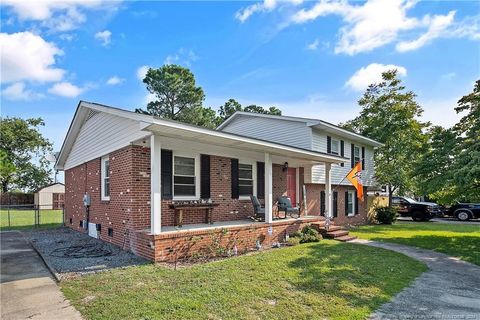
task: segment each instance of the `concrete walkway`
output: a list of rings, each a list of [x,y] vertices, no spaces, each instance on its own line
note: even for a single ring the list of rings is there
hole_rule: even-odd
[[[413,282],[411,286],[402,291],[390,302],[385,304],[372,315],[371,319],[480,319],[480,267],[443,254],[428,250],[398,244],[377,242],[367,240],[357,239],[349,243],[362,244],[387,249],[401,253],[425,263],[429,269]]]
[[[14,319],[43,319],[47,320],[62,319],[82,319],[80,313],[70,305],[61,292],[41,259],[21,233],[16,231],[0,232],[1,254],[1,272],[0,276],[1,306],[1,314],[0,318],[3,320]]]

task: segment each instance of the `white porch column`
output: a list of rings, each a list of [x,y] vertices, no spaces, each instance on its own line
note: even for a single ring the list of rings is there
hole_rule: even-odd
[[[160,234],[161,230],[161,145],[160,138],[152,134],[150,138],[150,147],[151,169],[151,200],[151,234]]]
[[[264,175],[265,179],[264,181],[265,185],[264,189],[265,195],[265,222],[272,223],[273,219],[272,211],[273,201],[273,189],[272,182],[273,184],[272,171],[272,161],[270,153],[265,153],[265,162],[264,160],[265,173]]]
[[[331,163],[325,163],[325,191],[326,207],[326,211],[325,216],[331,218],[333,217],[333,211],[331,185]]]

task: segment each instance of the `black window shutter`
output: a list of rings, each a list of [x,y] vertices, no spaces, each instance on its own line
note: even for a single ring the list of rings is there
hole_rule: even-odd
[[[200,179],[201,177],[200,190],[200,194],[202,199],[208,199],[211,197],[210,190],[210,157],[211,156],[202,154],[201,157],[201,161],[200,166],[201,170]]]
[[[321,209],[320,213],[323,217],[325,214],[325,191],[321,191],[320,197],[321,205],[320,203],[321,208],[319,209]]]
[[[231,159],[231,198],[236,199],[240,198],[239,197],[239,164],[238,159]]]
[[[345,216],[348,216],[348,191],[345,191]]]
[[[338,192],[334,191],[333,194],[333,217],[337,217],[338,216],[338,212],[336,211],[338,211],[337,204]]]
[[[342,139],[340,142],[340,154],[343,158],[344,156],[344,142]],[[344,167],[344,163],[341,163],[341,167]]]
[[[264,162],[257,162],[257,196],[259,199],[263,199],[264,197],[264,189],[265,185],[264,180],[265,182],[265,166]]]
[[[355,165],[355,163],[354,150],[355,146],[352,142],[351,147],[351,167],[352,169]]]
[[[362,147],[361,151],[362,163],[362,170],[366,169],[365,168],[365,147]]]
[[[172,199],[173,194],[172,190],[173,162],[172,155],[172,151],[168,150],[163,150],[162,148],[161,153],[161,181],[162,195],[162,199]]]
[[[356,190],[354,195],[355,199],[355,209],[354,213],[355,215],[359,214],[359,210],[358,206],[359,202],[358,201],[357,193]]]
[[[327,136],[327,153],[331,153],[331,137],[329,136]]]

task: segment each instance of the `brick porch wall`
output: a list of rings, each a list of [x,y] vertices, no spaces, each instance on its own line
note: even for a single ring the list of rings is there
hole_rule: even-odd
[[[313,222],[324,220],[321,218],[310,218],[302,220],[297,220],[275,221],[271,227],[271,234],[269,231],[270,226],[264,223],[253,223],[249,225],[242,226],[225,229],[218,228],[213,230],[211,229],[197,230],[174,232],[170,232],[155,236],[138,233],[138,237],[143,239],[145,249],[142,253],[144,257],[150,260],[158,262],[172,262],[176,259],[180,259],[195,256],[214,256],[218,254],[218,249],[232,253],[235,245],[239,255],[256,249],[257,239],[262,246],[262,250],[271,248],[274,243],[283,242],[287,233],[290,234]],[[151,248],[150,243],[154,246],[155,250]]]
[[[358,201],[359,209],[359,214],[350,217],[345,214],[345,192],[348,190],[354,191],[355,189],[349,186],[340,186],[335,190],[338,192],[337,205],[337,215],[334,219],[336,225],[356,225],[368,223],[367,214],[367,188],[364,186],[364,202]],[[319,215],[321,207],[320,198],[320,193],[325,190],[325,184],[306,184],[307,204],[308,215]],[[332,185],[332,189],[337,186]]]

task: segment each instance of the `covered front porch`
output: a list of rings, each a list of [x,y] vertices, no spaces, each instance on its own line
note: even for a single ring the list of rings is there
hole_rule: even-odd
[[[304,185],[312,182],[312,165],[325,164],[326,172],[325,194],[327,199],[331,199],[331,166],[346,161],[342,157],[221,132],[159,120],[143,129],[151,133],[149,137],[133,143],[150,148],[150,154],[150,235],[156,236],[166,233],[188,230],[209,230],[217,228],[269,225],[294,221],[289,219],[275,221],[276,200],[281,196],[291,197],[294,206],[300,205],[301,222],[313,215],[319,219],[320,212],[313,212],[307,207]],[[264,222],[255,222],[249,219],[253,208],[250,194],[258,197],[264,206]],[[187,206],[192,203],[191,213],[186,207],[182,215],[188,218],[179,225],[175,207],[179,204]],[[326,217],[332,210],[330,200],[326,206]],[[191,191],[190,196],[178,195],[180,191]],[[207,205],[211,205],[211,212],[203,209]],[[166,180],[165,175],[171,175]]]
[[[244,219],[240,220],[220,221],[209,223],[186,224],[181,227],[177,226],[164,226],[160,229],[162,234],[168,233],[198,231],[210,231],[218,229],[226,229],[244,227],[257,227],[267,223],[259,221],[254,221],[251,219]],[[272,221],[271,225],[280,224],[292,224],[296,222],[311,222],[324,221],[325,219],[324,217],[314,216],[302,216],[298,218],[287,217],[285,218],[276,218]]]

